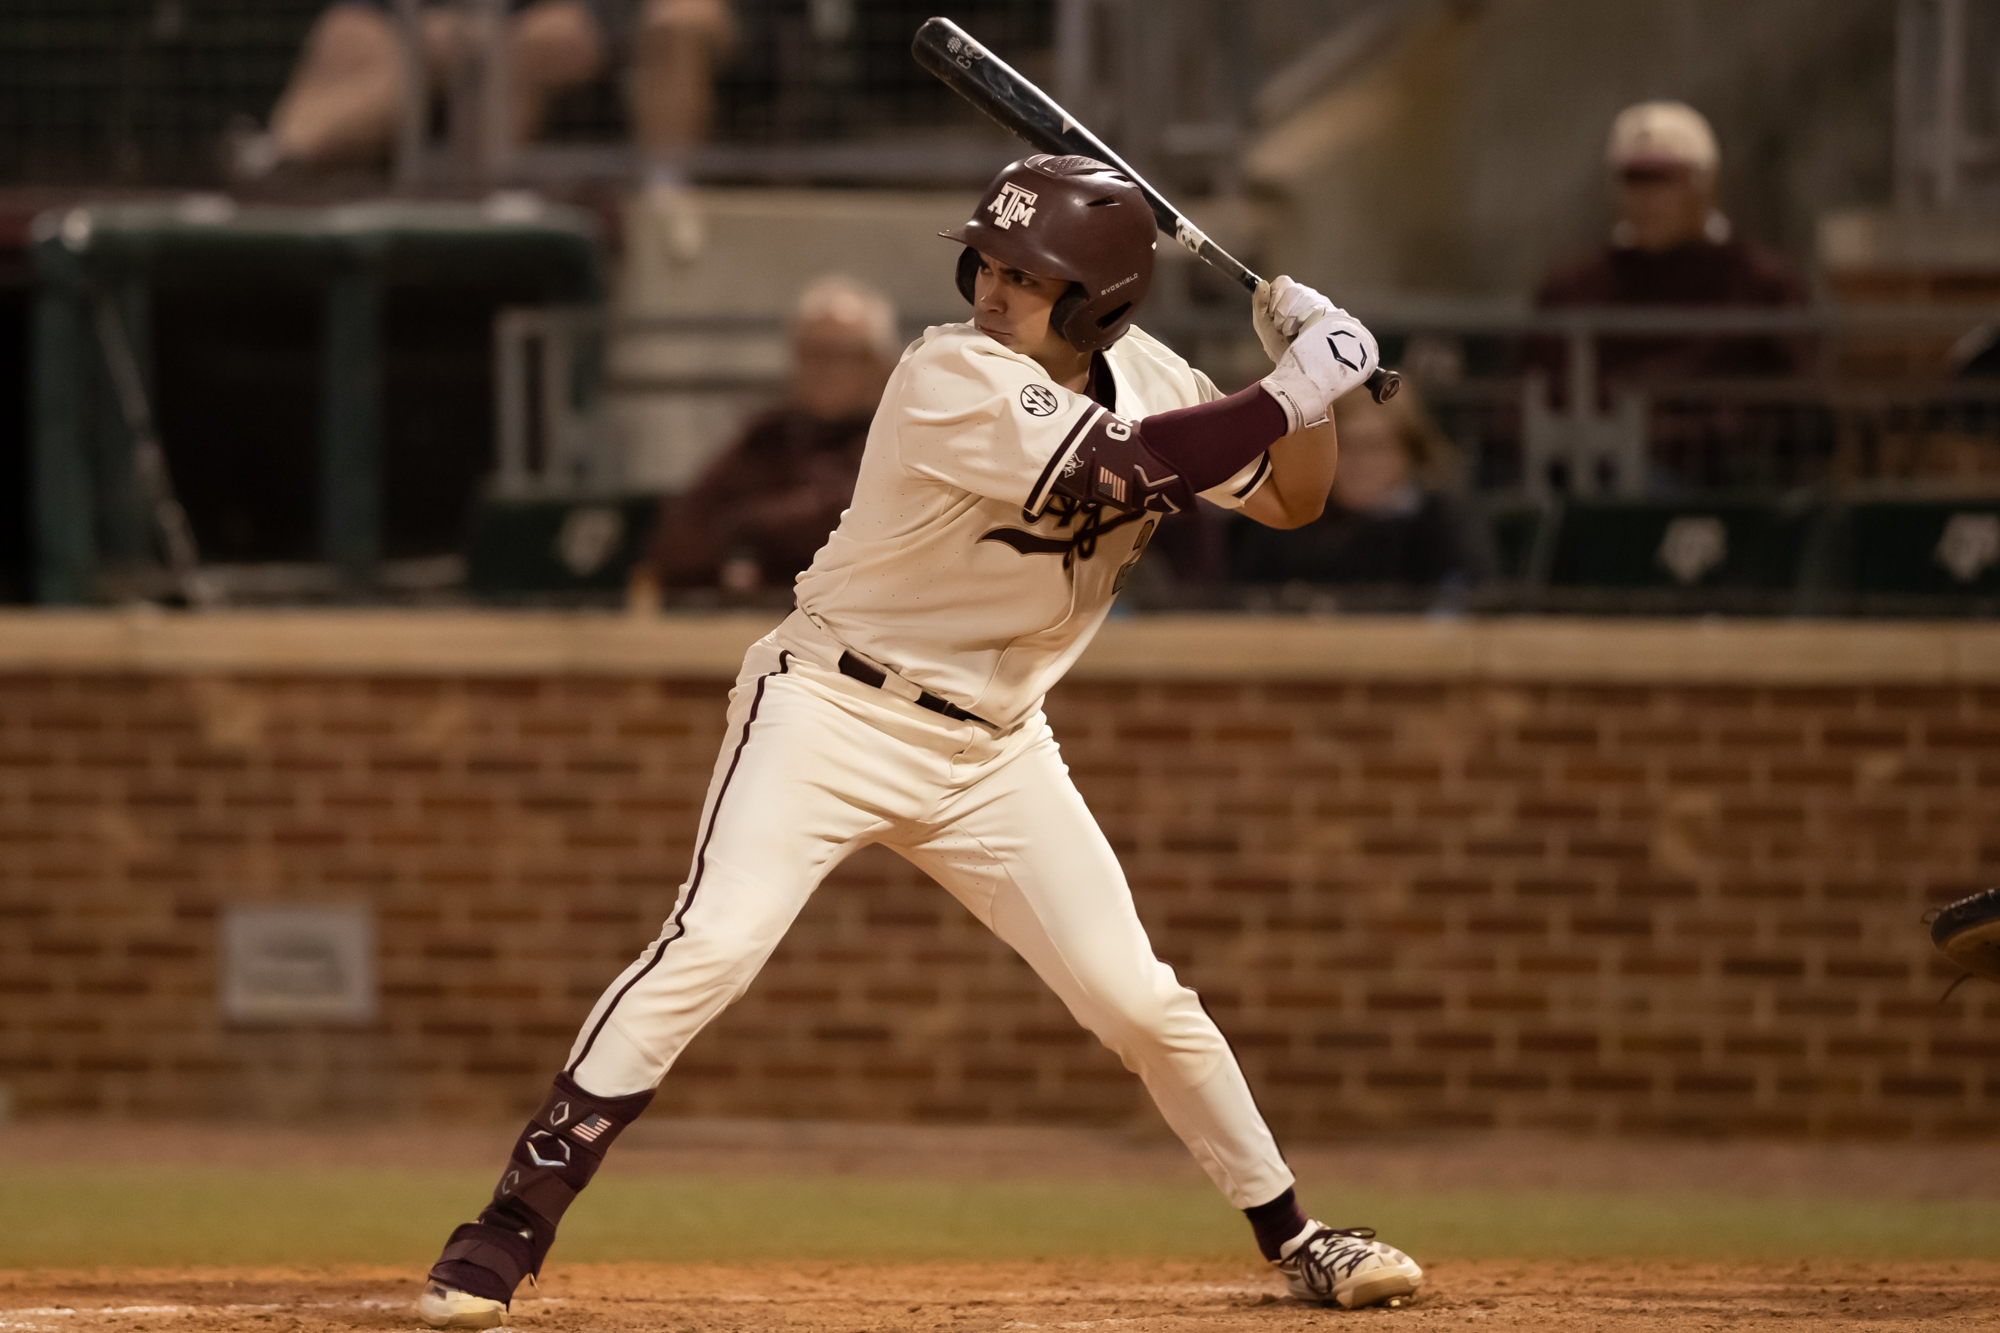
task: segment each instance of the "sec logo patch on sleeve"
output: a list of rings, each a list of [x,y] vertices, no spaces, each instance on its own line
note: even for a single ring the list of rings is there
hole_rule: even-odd
[[[1058,397],[1052,390],[1043,385],[1031,384],[1024,387],[1020,394],[1020,400],[1024,409],[1033,416],[1046,417],[1054,415],[1059,407]]]

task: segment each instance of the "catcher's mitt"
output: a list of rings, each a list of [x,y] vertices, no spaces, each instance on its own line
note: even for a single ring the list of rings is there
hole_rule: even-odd
[[[1938,910],[1931,924],[1931,936],[1934,944],[1946,958],[1969,974],[2000,982],[2000,888],[1989,888]]]

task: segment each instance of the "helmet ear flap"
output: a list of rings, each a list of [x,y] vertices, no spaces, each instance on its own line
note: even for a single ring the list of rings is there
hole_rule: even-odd
[[[975,302],[975,284],[981,261],[979,253],[974,247],[966,246],[958,259],[955,274],[955,280],[958,291],[969,304]]]
[[[1090,299],[1087,290],[1081,283],[1073,281],[1051,309],[1050,327],[1079,350],[1095,350],[1096,344],[1088,341],[1090,332],[1082,321]]]

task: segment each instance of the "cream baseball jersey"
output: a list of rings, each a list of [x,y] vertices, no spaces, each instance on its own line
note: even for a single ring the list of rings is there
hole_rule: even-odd
[[[1080,464],[1079,445],[1095,432],[1116,439],[1129,436],[1129,421],[1214,400],[1220,393],[1206,376],[1136,327],[1104,353],[1115,387],[1115,411],[1053,382],[1041,365],[963,323],[930,328],[902,357],[873,420],[852,503],[796,587],[798,609],[846,647],[996,725],[1008,727],[1029,714],[1087,646],[1162,516],[1159,511],[1072,500],[1057,490],[1058,479]],[[1239,508],[1266,480],[1270,464],[1266,453],[1201,497],[1224,508]],[[1125,478],[1105,475],[1100,492],[1125,501]]]

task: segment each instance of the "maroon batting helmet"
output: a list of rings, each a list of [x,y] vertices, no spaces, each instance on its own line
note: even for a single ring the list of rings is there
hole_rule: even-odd
[[[1010,164],[991,182],[971,220],[939,235],[966,245],[957,270],[957,286],[968,301],[973,300],[979,252],[1035,276],[1066,279],[1073,284],[1051,312],[1051,327],[1080,351],[1107,349],[1122,336],[1149,289],[1157,240],[1156,220],[1136,184],[1123,173],[1091,157],[1037,154]]]

